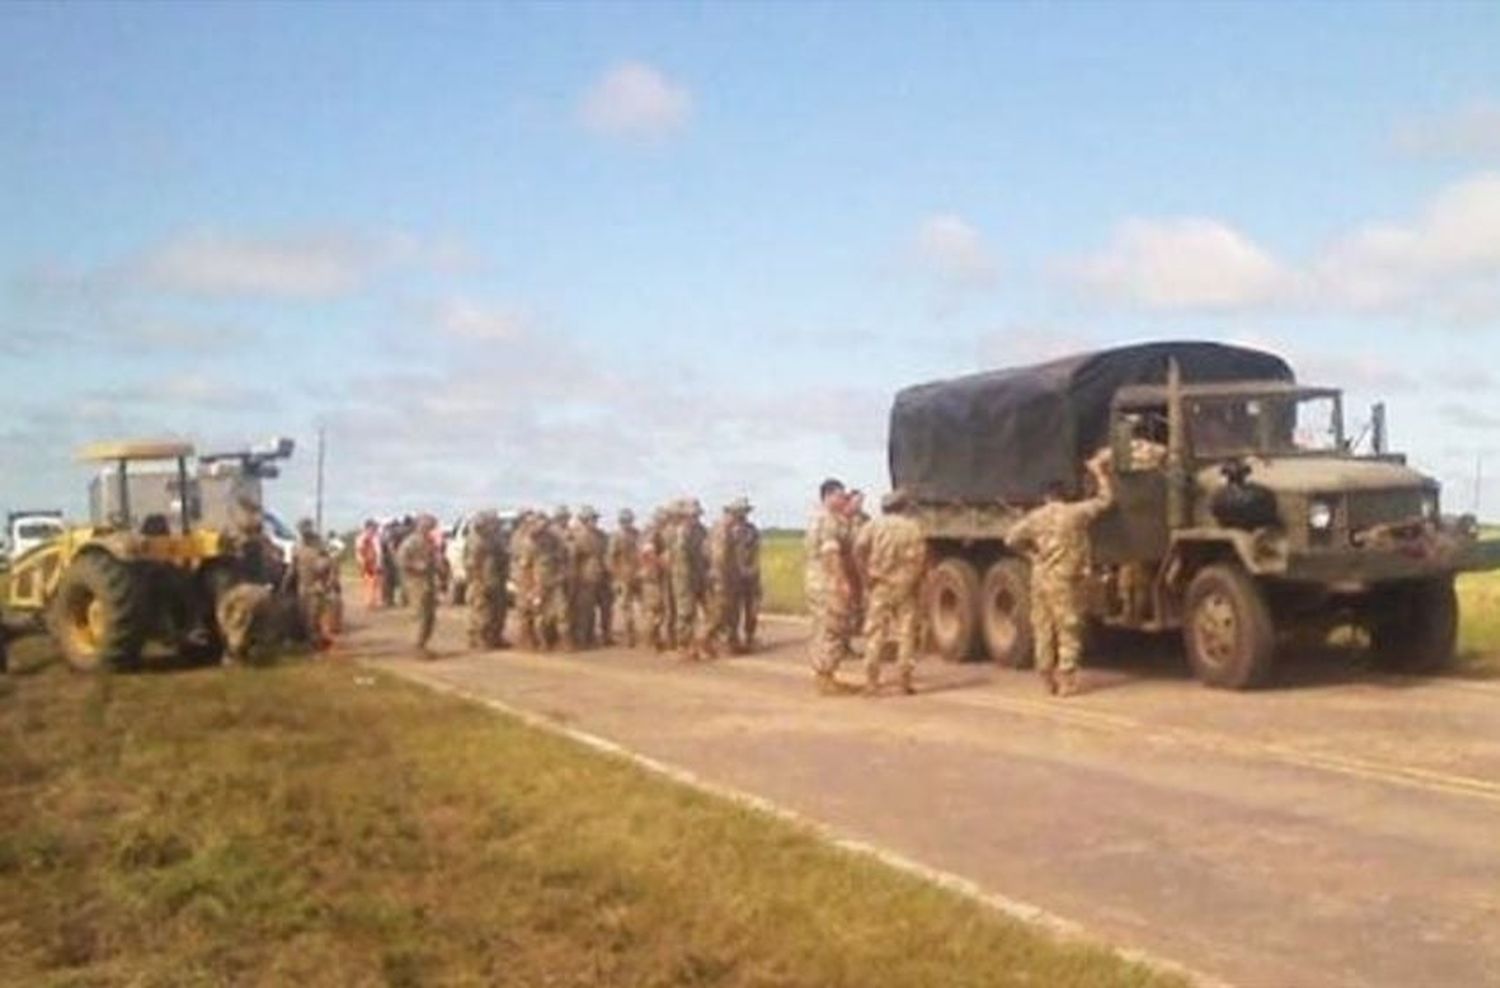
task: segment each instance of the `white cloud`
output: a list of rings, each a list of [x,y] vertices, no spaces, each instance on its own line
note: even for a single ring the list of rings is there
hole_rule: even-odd
[[[368,247],[350,238],[320,235],[273,238],[239,237],[210,232],[197,232],[178,237],[140,255],[129,266],[132,281],[153,289],[174,294],[217,297],[241,296],[292,299],[324,299],[350,294],[360,287],[373,260]]]
[[[1414,156],[1492,158],[1500,157],[1500,104],[1479,102],[1457,111],[1420,120],[1409,121],[1397,127],[1393,135],[1393,143],[1398,150]]]
[[[1100,294],[1129,300],[1157,309],[1242,309],[1271,301],[1288,288],[1288,276],[1275,259],[1246,236],[1220,221],[1198,217],[1131,219],[1118,226],[1108,247],[1073,264],[1074,277]]]
[[[1386,309],[1417,304],[1436,308],[1451,321],[1482,320],[1500,311],[1500,184],[1500,173],[1482,173],[1442,189],[1412,222],[1404,223],[1377,223],[1364,226],[1336,241],[1314,262],[1312,273],[1317,294],[1330,304],[1356,309]]]
[[[922,265],[952,285],[963,287],[986,287],[994,283],[999,273],[999,262],[978,229],[956,214],[936,214],[926,218],[918,228],[915,239],[915,248]]]
[[[479,302],[469,298],[457,297],[439,302],[434,311],[434,323],[441,331],[455,338],[476,341],[500,341],[517,339],[526,332],[530,319],[524,312],[512,306]]]
[[[629,61],[614,65],[592,84],[581,100],[578,110],[580,121],[591,131],[606,136],[636,139],[655,139],[667,136],[685,126],[693,110],[693,97],[685,87],[669,79],[659,70],[643,62]]]

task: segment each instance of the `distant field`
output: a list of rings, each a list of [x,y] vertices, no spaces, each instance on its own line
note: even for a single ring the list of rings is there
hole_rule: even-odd
[[[954,894],[828,846],[806,831],[645,774],[638,768],[469,705],[349,664],[290,662],[277,667],[84,677],[47,664],[35,638],[18,649],[19,673],[0,680],[0,981],[16,986],[340,985],[692,986],[818,988],[897,988],[901,986],[1180,986],[1097,948],[1062,943]]]
[[[806,611],[803,590],[804,551],[802,534],[793,532],[777,532],[766,535],[762,541],[761,571],[764,597],[763,608],[770,612],[800,614]]]

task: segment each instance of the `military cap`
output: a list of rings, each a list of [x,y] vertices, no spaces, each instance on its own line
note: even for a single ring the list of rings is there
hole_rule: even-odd
[[[565,521],[572,515],[568,507],[564,505],[559,505],[554,510],[552,516],[553,520],[558,520]]]
[[[298,532],[305,534],[316,534],[316,527],[314,521],[310,518],[304,518],[299,520],[296,526]]]
[[[618,514],[618,520],[622,523],[630,523],[634,521],[635,517],[633,511],[628,508],[624,508]]]
[[[597,510],[590,505],[582,505],[577,512],[577,517],[582,520],[593,520],[599,517]]]
[[[683,510],[685,514],[692,515],[701,515],[703,511],[701,503],[695,498],[688,498],[683,503]]]
[[[748,514],[753,510],[750,501],[745,496],[740,496],[731,501],[726,507],[726,510],[735,514]]]

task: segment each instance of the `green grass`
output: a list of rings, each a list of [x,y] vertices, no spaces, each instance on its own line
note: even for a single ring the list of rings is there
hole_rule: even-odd
[[[806,613],[804,594],[804,564],[805,556],[802,533],[789,532],[768,533],[762,540],[761,567],[764,609],[770,612],[796,614]]]
[[[1459,671],[1464,674],[1500,678],[1500,570],[1462,575],[1457,582],[1461,618],[1459,641],[1460,662]]]
[[[477,708],[349,665],[289,663],[269,668],[90,677],[73,676],[22,648],[18,672],[0,684],[0,985],[335,985],[783,986],[1176,985],[1097,948],[1061,943],[959,897],[825,844],[808,833],[643,773],[634,767]]]

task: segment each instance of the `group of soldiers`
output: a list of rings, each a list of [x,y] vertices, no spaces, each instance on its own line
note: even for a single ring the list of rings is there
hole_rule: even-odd
[[[224,536],[224,555],[236,561],[232,584],[215,595],[215,616],[225,642],[224,657],[230,663],[244,660],[256,638],[280,637],[259,626],[274,619],[273,597],[296,601],[296,608],[288,627],[275,629],[307,642],[320,651],[329,647],[342,627],[342,596],[337,562],[327,548],[311,519],[304,519],[297,524],[298,541],[289,561],[265,532],[261,507],[251,499],[240,499],[232,510],[232,525]]]
[[[726,505],[712,526],[704,526],[702,505],[695,499],[680,499],[655,510],[644,527],[638,527],[632,510],[622,510],[611,533],[600,528],[598,511],[584,505],[575,514],[562,506],[551,513],[523,510],[508,529],[495,512],[481,512],[473,518],[463,549],[468,611],[468,644],[477,650],[508,647],[505,631],[510,623],[518,645],[526,649],[571,651],[615,644],[617,627],[626,646],[648,645],[660,652],[675,651],[686,660],[712,659],[723,652],[742,653],[754,649],[761,596],[759,531],[749,518],[753,506],[740,497]],[[430,535],[435,521],[424,515],[397,552],[397,563],[417,609],[417,653],[429,657],[441,561]]]

